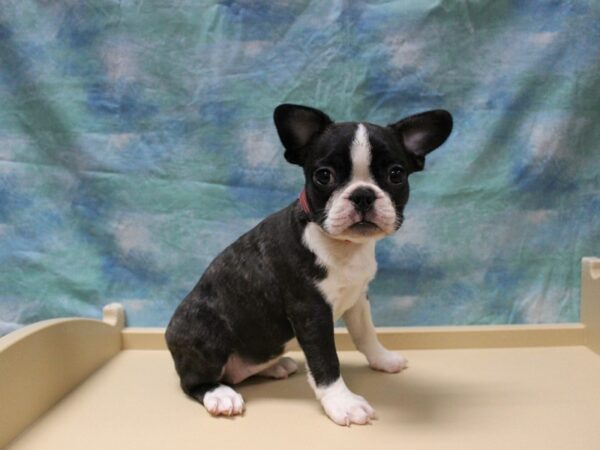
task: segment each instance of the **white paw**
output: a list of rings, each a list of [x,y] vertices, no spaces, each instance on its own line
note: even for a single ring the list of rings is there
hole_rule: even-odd
[[[288,357],[281,357],[276,363],[264,370],[258,373],[259,375],[271,378],[280,379],[284,379],[297,371],[298,367],[297,363],[292,359]]]
[[[321,400],[322,405],[326,413],[337,425],[348,426],[352,424],[365,424],[370,423],[370,420],[376,418],[375,411],[362,396],[357,395],[346,389],[344,392],[326,394]]]
[[[408,368],[408,361],[403,356],[398,353],[386,350],[382,350],[372,357],[368,358],[370,366],[373,369],[390,373],[396,373]]]
[[[215,416],[222,415],[230,416],[242,414],[244,407],[244,402],[242,396],[230,387],[225,385],[221,385],[213,390],[208,392],[204,395],[203,402],[205,407],[209,413]]]

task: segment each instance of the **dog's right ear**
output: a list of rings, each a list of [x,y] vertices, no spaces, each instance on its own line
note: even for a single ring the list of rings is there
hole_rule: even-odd
[[[324,130],[332,121],[326,114],[319,110],[305,106],[290,104],[281,104],[274,111],[274,120],[280,139],[286,150],[284,156],[288,162],[302,166],[306,158],[306,153],[305,148],[310,141]]]

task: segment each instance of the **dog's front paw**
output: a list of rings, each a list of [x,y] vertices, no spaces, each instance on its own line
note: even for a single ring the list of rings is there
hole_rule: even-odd
[[[337,425],[348,426],[352,424],[366,424],[376,417],[375,411],[364,398],[347,390],[345,392],[333,393],[324,396],[321,400],[322,405],[326,413]]]
[[[407,368],[408,366],[408,361],[403,356],[398,353],[386,350],[382,350],[372,357],[368,358],[370,367],[377,370],[389,373],[397,373]]]
[[[213,390],[206,393],[203,399],[203,404],[209,413],[214,416],[224,415],[229,416],[242,414],[244,410],[244,402],[242,396],[230,387],[225,385],[221,385]]]

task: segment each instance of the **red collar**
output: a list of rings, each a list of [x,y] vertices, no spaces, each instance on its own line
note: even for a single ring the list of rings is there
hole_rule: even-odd
[[[307,199],[305,190],[303,189],[299,196],[299,202],[302,209],[307,215],[311,214]]]

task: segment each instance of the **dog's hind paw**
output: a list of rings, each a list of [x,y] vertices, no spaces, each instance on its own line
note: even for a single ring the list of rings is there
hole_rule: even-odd
[[[397,373],[405,370],[408,366],[408,361],[403,356],[398,353],[386,350],[385,350],[369,358],[369,364],[372,369],[389,373]]]
[[[297,371],[298,367],[297,363],[291,358],[287,357],[281,357],[276,363],[269,367],[258,373],[258,375],[271,378],[280,379],[284,379]]]
[[[221,385],[213,390],[206,393],[203,400],[204,406],[211,415],[216,416],[222,415],[229,416],[242,414],[244,410],[244,401],[241,395],[229,386]]]

